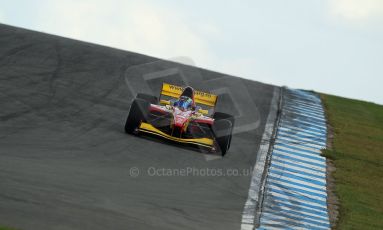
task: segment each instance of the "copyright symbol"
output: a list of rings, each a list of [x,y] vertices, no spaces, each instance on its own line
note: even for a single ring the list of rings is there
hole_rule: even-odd
[[[131,168],[130,168],[129,172],[131,177],[135,177],[139,176],[140,171],[139,170],[137,167],[133,167]]]

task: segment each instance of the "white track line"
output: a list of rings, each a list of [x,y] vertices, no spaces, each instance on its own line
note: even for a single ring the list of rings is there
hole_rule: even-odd
[[[263,184],[263,177],[265,169],[265,165],[270,145],[270,141],[272,137],[274,129],[274,125],[277,117],[277,113],[279,101],[280,92],[278,88],[275,88],[273,94],[271,102],[271,108],[266,121],[265,130],[262,136],[262,140],[257,154],[257,158],[252,175],[251,182],[249,189],[248,196],[243,210],[241,224],[241,230],[250,230],[254,229],[254,224],[256,212],[256,208],[258,207],[260,190],[263,189],[262,182]]]

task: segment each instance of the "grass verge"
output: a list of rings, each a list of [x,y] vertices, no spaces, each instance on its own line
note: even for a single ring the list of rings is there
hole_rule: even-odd
[[[333,174],[335,181],[335,192],[339,199],[340,204],[339,213],[339,220],[337,224],[337,229],[383,229],[383,106],[371,103],[322,94],[322,98],[328,119],[328,121],[333,129],[333,138],[332,149],[325,150],[323,155],[331,159],[335,163],[336,170]]]
[[[1,226],[0,225],[0,230],[17,230],[17,229],[9,227]]]

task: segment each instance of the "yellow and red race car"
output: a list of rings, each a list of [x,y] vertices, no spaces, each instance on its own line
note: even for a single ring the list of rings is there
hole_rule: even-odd
[[[132,102],[125,126],[126,133],[138,135],[139,134],[147,134],[166,139],[175,142],[194,146],[214,152],[219,152],[224,156],[230,147],[234,122],[234,117],[228,114],[214,111],[218,96],[213,94],[194,90],[191,86],[184,87],[163,83],[159,101],[156,96],[139,93]]]

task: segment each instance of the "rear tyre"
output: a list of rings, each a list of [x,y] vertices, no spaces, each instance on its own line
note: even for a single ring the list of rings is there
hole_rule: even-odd
[[[149,102],[149,103],[154,104],[158,104],[158,98],[155,96],[147,94],[139,93],[136,96],[136,98],[139,98]]]
[[[125,132],[131,134],[133,134],[136,129],[138,128],[142,121],[145,121],[147,117],[150,104],[148,101],[139,98],[135,98],[137,99],[134,99],[131,105],[125,126]]]
[[[234,123],[234,118],[230,115],[222,113],[215,113],[214,116],[215,120],[213,126],[213,130],[215,137],[215,139],[217,143],[220,148],[222,156],[224,156],[230,147],[231,140],[232,136],[232,132]]]

